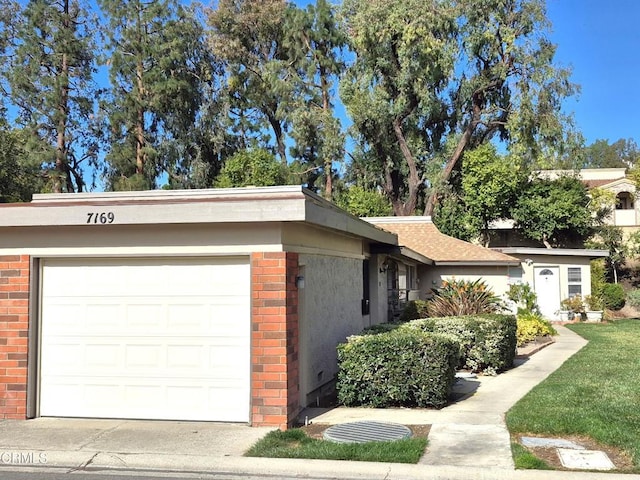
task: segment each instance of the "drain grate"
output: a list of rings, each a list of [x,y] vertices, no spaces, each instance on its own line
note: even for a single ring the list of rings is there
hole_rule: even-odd
[[[400,424],[370,421],[355,422],[342,424],[332,426],[325,430],[323,435],[324,439],[339,443],[362,443],[374,441],[389,441],[398,440],[410,437],[412,433],[408,427]]]

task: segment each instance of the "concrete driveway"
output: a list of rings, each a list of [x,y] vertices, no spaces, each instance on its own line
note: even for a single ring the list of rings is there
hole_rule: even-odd
[[[87,419],[38,418],[30,420],[0,420],[0,451],[18,454],[13,464],[28,460],[38,463],[85,466],[90,463],[108,463],[125,467],[131,457],[179,456],[185,458],[216,458],[241,456],[248,448],[272,429],[268,428],[253,428],[246,425],[221,423]],[[38,452],[45,453],[44,461],[38,462]],[[32,457],[29,452],[37,452]],[[96,462],[102,457],[103,462]]]

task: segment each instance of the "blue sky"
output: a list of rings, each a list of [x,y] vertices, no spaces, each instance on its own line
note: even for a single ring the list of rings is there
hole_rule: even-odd
[[[606,139],[612,143],[621,138],[634,138],[640,142],[638,131],[640,111],[640,2],[636,0],[547,0],[547,14],[553,25],[551,40],[558,45],[556,59],[561,65],[573,67],[572,80],[581,86],[581,93],[576,100],[566,101],[566,110],[574,112],[577,126],[582,132],[588,145],[598,139]]]

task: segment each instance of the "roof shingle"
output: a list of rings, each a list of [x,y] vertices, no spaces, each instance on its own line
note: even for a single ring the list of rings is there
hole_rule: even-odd
[[[437,263],[471,263],[519,264],[520,260],[505,254],[446,235],[441,233],[428,217],[403,217],[401,221],[396,217],[363,218],[383,229],[398,235],[399,243],[433,260]]]

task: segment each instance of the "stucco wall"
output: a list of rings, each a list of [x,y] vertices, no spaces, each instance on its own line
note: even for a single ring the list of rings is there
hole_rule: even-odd
[[[300,367],[300,399],[303,404],[316,401],[314,391],[334,378],[337,372],[336,346],[345,341],[346,337],[359,332],[369,324],[369,315],[363,316],[361,312],[361,300],[363,292],[362,260],[320,255],[301,254],[299,258],[300,274],[304,276],[304,289],[299,289]]]
[[[509,290],[508,277],[508,267],[504,266],[484,266],[480,267],[448,266],[434,267],[423,267],[419,272],[419,278],[420,298],[425,298],[431,293],[431,289],[435,288],[439,288],[444,280],[450,279],[474,281],[482,278],[497,296],[502,296]]]

